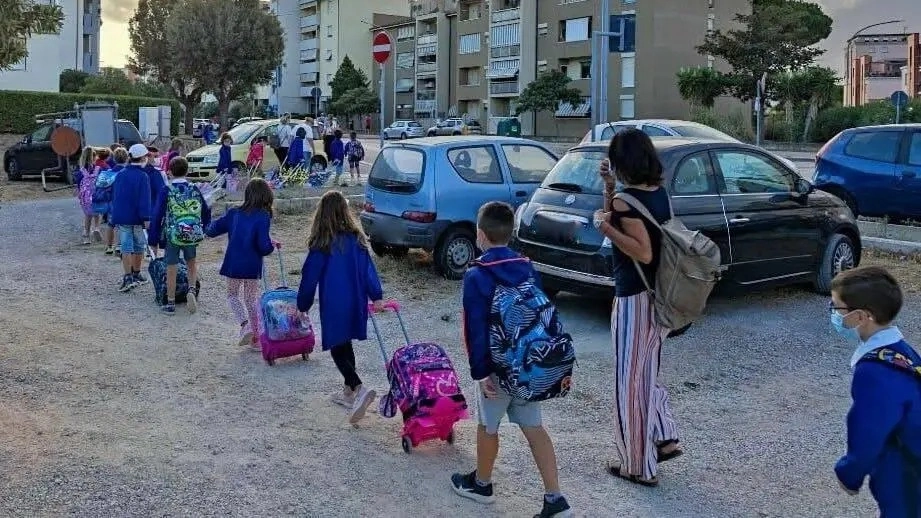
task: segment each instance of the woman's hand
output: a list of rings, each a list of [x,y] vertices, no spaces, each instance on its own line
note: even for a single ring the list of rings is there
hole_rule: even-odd
[[[610,160],[608,159],[602,159],[599,169],[599,175],[604,182],[607,190],[613,190],[616,183],[616,180],[613,174],[612,175]]]
[[[605,212],[604,209],[599,209],[595,211],[594,216],[593,222],[596,229],[600,229],[603,223],[610,221],[610,212]]]

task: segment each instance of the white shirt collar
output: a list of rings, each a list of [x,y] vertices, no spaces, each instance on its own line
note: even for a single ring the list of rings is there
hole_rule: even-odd
[[[853,369],[863,356],[876,350],[903,340],[903,335],[896,326],[891,326],[878,331],[870,337],[867,341],[859,343],[851,358],[850,364]]]

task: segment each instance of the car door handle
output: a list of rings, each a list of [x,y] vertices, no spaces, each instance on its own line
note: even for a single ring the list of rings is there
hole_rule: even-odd
[[[515,196],[518,197],[523,197],[527,196],[527,195],[526,191],[520,190],[515,192]]]
[[[737,224],[746,223],[750,222],[750,218],[742,217],[733,217],[735,218],[729,220],[729,223]]]
[[[912,179],[916,177],[917,175],[915,172],[911,171],[903,171],[901,176],[905,179]]]

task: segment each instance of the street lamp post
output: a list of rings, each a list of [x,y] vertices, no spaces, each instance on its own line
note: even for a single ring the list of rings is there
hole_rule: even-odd
[[[845,55],[845,94],[848,98],[844,100],[847,101],[849,100],[852,87],[852,79],[850,72],[852,63],[851,52],[851,44],[856,37],[868,29],[880,26],[898,23],[904,23],[905,20],[899,19],[886,21],[874,23],[861,28],[854,33],[846,42]],[[846,101],[845,105],[849,105]]]

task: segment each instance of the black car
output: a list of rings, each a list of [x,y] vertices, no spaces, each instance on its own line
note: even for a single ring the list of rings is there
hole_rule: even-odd
[[[746,287],[792,283],[811,282],[820,293],[828,293],[830,282],[837,272],[859,265],[862,244],[855,218],[842,200],[816,188],[772,154],[746,144],[669,137],[653,139],[664,168],[664,185],[670,193],[675,213],[690,229],[700,230],[718,244],[726,270],[723,281]],[[530,258],[540,275],[549,296],[561,291],[613,294],[611,243],[592,226],[593,213],[602,206],[603,183],[598,174],[600,162],[607,157],[607,146],[596,143],[574,147],[556,165],[530,199],[516,211],[513,247]]]
[[[50,140],[52,131],[55,126],[53,122],[43,122],[29,134],[23,137],[21,141],[6,150],[3,159],[3,164],[9,180],[20,180],[23,174],[37,174],[47,168],[54,168],[59,166],[59,159],[52,149]],[[116,123],[117,138],[125,147],[138,143],[143,143],[140,133],[131,121],[119,119]],[[79,157],[79,152],[70,160],[75,162]]]

